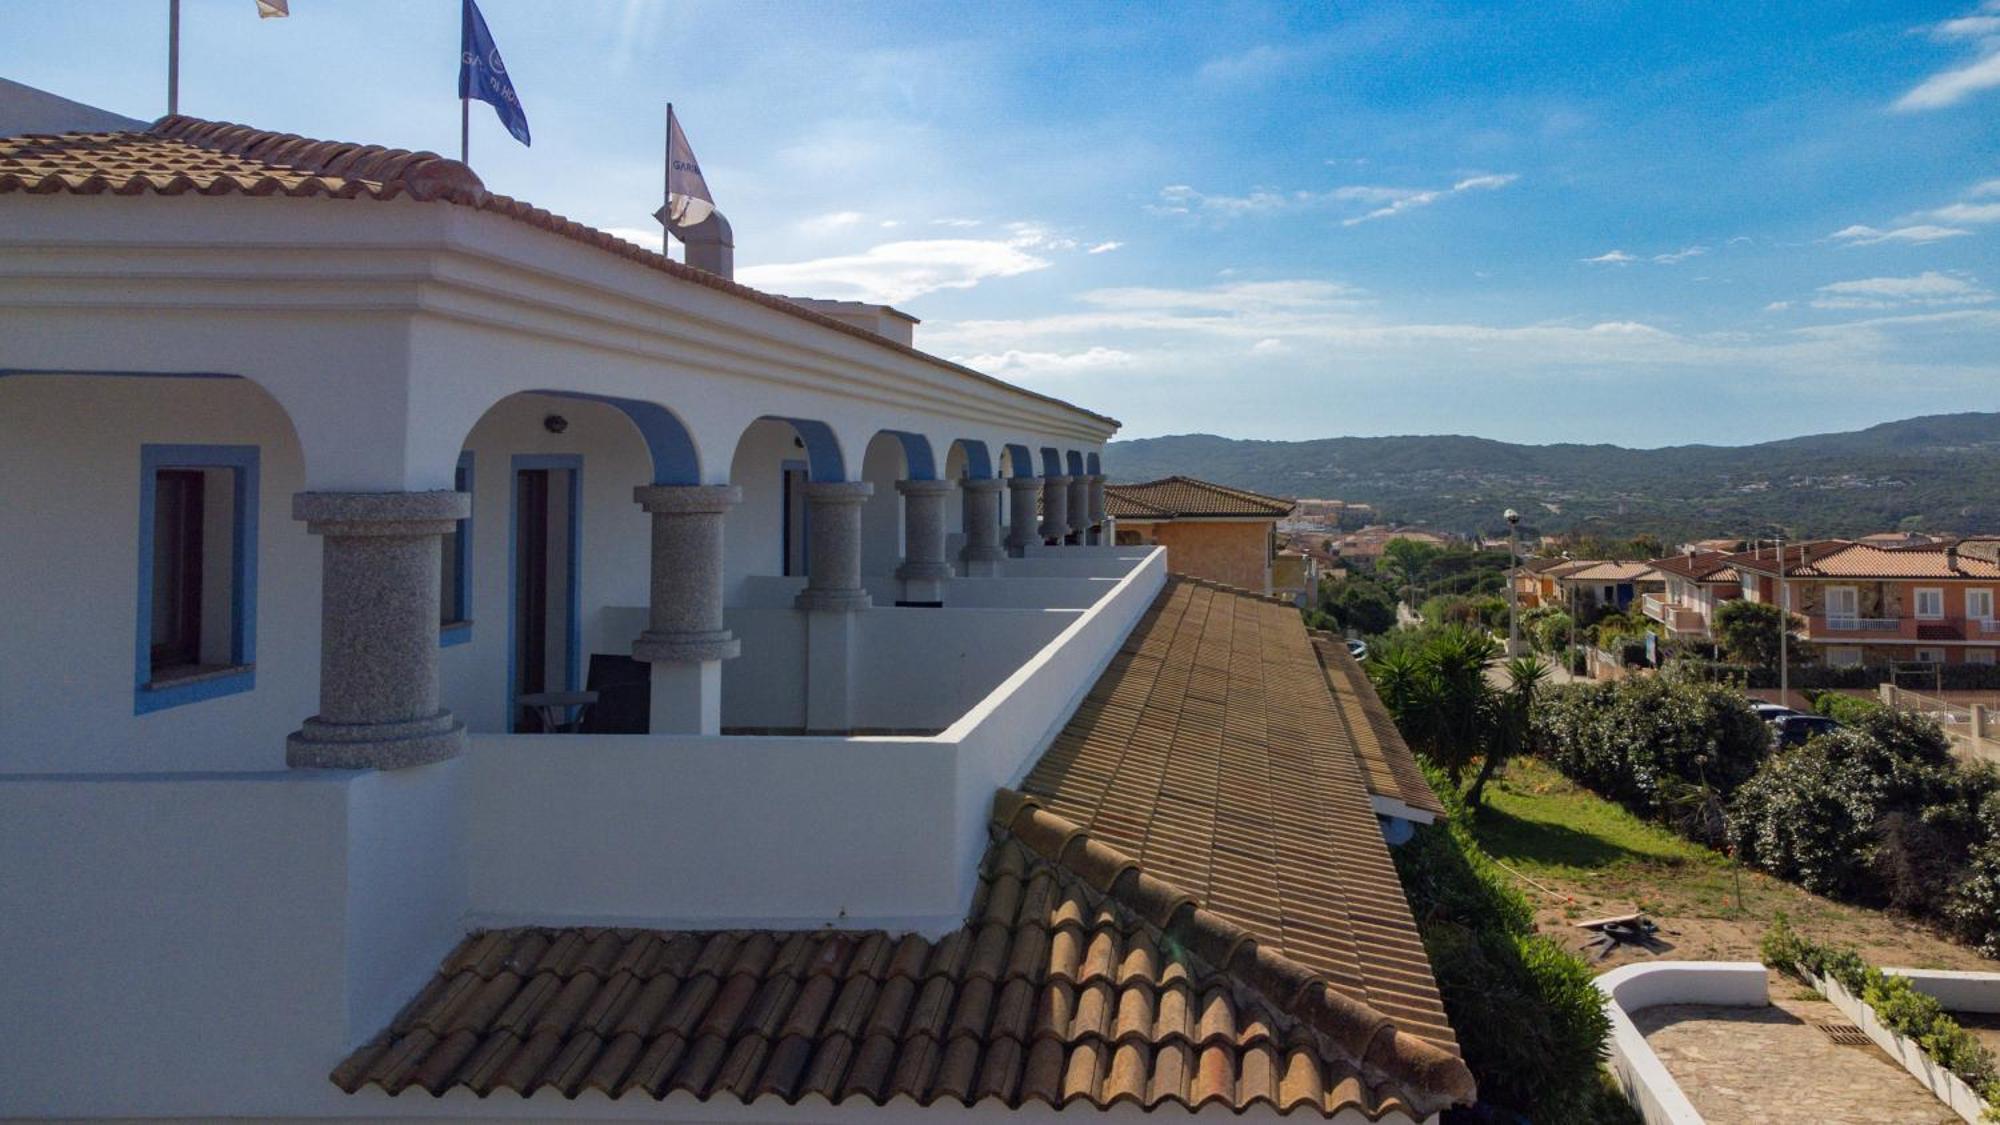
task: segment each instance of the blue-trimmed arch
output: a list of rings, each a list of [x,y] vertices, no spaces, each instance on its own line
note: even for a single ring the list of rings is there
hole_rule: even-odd
[[[1047,477],[1064,476],[1061,455],[1054,447],[1043,447],[1041,451],[1042,469],[1042,476]]]
[[[1066,453],[1067,474],[1073,477],[1084,475],[1084,462],[1082,454],[1075,450],[1071,450]]]
[[[786,423],[793,427],[807,453],[807,466],[811,480],[818,482],[836,482],[846,480],[844,461],[837,438],[830,426],[820,421],[767,414],[765,418]]]
[[[692,436],[676,415],[661,405],[647,401],[575,391],[541,390],[532,393],[602,403],[617,408],[632,421],[648,447],[653,463],[653,485],[699,485],[701,481],[699,458]]]
[[[1102,470],[1100,453],[1092,452],[1085,457],[1087,472],[1091,475],[1102,475]]]
[[[930,443],[923,435],[911,432],[885,429],[879,432],[897,439],[903,450],[907,475],[906,480],[937,480],[936,464]]]
[[[960,438],[953,441],[953,447],[963,450],[965,456],[967,477],[971,479],[991,479],[995,474],[990,452],[985,442],[973,439]]]
[[[1034,457],[1027,445],[1016,443],[1007,443],[1004,448],[1011,464],[1012,476],[1025,478],[1034,477]]]

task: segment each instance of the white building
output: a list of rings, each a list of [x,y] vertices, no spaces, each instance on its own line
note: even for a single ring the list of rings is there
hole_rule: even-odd
[[[766,295],[487,191],[467,167],[441,158],[171,117],[147,130],[0,140],[0,788],[0,1116],[640,1117],[824,1121],[896,1108],[1031,1116],[1080,1101],[1267,1113],[1304,1104],[1335,1120],[1423,1120],[1473,1092],[1379,836],[1331,695],[1295,612],[1167,577],[1165,550],[1106,546],[1099,455],[1116,421],[920,352],[894,310]],[[1222,665],[1231,708],[1271,708],[1228,752],[1318,795],[1307,810],[1238,823],[1223,813],[1194,667],[1238,644],[1263,655]],[[1267,903],[1210,858],[1235,845],[1263,855]],[[1158,776],[1183,753],[1208,762],[1204,793]],[[1206,851],[1166,841],[1195,809]],[[1184,728],[1170,751],[1155,739],[1150,707]]]

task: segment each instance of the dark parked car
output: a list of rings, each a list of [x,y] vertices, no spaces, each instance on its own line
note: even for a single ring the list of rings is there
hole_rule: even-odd
[[[1802,714],[1777,716],[1769,721],[1775,744],[1780,747],[1801,745],[1813,737],[1840,729],[1840,724],[1834,720],[1823,716]]]

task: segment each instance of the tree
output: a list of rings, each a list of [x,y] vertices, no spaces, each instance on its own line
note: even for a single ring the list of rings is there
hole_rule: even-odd
[[[1455,789],[1467,767],[1489,751],[1496,722],[1495,691],[1486,678],[1486,668],[1499,652],[1497,642],[1485,631],[1455,626],[1436,630],[1418,643],[1392,647],[1369,662],[1376,685],[1397,726],[1412,749],[1443,769]]]
[[[1779,658],[1781,627],[1795,644],[1797,639],[1797,619],[1769,603],[1731,600],[1718,607],[1713,618],[1717,638],[1725,656],[1732,661],[1761,668],[1775,667]]]
[[[1343,627],[1370,636],[1387,632],[1396,625],[1396,602],[1379,584],[1371,582],[1349,581],[1344,583],[1330,602],[1330,611]]]
[[[1378,565],[1392,584],[1392,591],[1401,597],[1415,601],[1413,590],[1425,581],[1434,562],[1442,552],[1436,545],[1405,538],[1393,538],[1386,543]]]
[[[1549,667],[1534,657],[1515,657],[1505,665],[1510,685],[1506,692],[1496,694],[1490,702],[1493,723],[1489,730],[1480,770],[1466,796],[1466,802],[1476,810],[1482,806],[1483,789],[1498,767],[1530,747],[1532,734],[1531,720],[1536,697],[1549,672]]]

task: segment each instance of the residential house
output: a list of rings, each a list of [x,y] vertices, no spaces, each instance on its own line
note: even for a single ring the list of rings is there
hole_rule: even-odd
[[[1554,578],[1559,594],[1559,604],[1598,611],[1626,611],[1642,594],[1664,592],[1664,577],[1646,562],[1601,561],[1563,571]]]
[[[794,302],[732,281],[733,236],[717,217],[685,233],[686,265],[494,192],[456,160],[172,116],[149,127],[0,138],[0,611],[0,1057],[0,1117],[630,1119],[789,1122],[913,1118],[1040,1120],[1143,1107],[1221,1118],[1426,1122],[1475,1096],[1384,841],[1433,808],[1356,676],[1309,636],[1291,606],[1167,574],[1168,550],[1109,544],[1099,456],[1116,420],[919,351],[906,316]]]
[[[1341,557],[1348,565],[1372,566],[1379,560],[1389,542],[1400,539],[1442,548],[1451,544],[1449,536],[1416,528],[1396,528],[1383,525],[1371,525],[1340,537],[1338,548]]]
[[[2000,539],[1981,538],[1894,547],[1836,539],[1817,540],[1784,547],[1782,560],[1774,545],[1730,556],[1729,562],[1741,575],[1744,598],[1771,604],[1787,604],[1800,620],[1800,637],[1829,665],[1840,667],[1906,662],[1991,664],[2000,652],[2000,624],[1996,624],[1995,597],[2000,588]]]
[[[1182,476],[1173,476],[1147,483],[1106,485],[1106,508],[1119,546],[1158,545],[1168,548],[1171,567],[1177,572],[1208,579],[1257,593],[1274,593],[1273,565],[1277,555],[1276,523],[1292,512],[1293,501]],[[1287,569],[1288,594],[1297,592],[1305,580],[1302,565]]]
[[[1642,610],[1646,616],[1661,623],[1669,637],[1706,640],[1714,640],[1713,619],[1715,609],[1723,603],[1741,597],[1741,583],[1729,552],[1688,550],[1681,554],[1653,560],[1649,564],[1664,580],[1664,589],[1656,593],[1646,593],[1641,596]]]
[[[1565,593],[1556,581],[1563,575],[1595,565],[1595,560],[1573,560],[1563,557],[1537,557],[1523,560],[1513,573],[1512,579],[1520,608],[1524,610],[1546,605],[1562,607],[1565,603]]]

